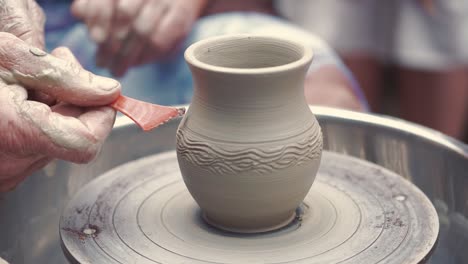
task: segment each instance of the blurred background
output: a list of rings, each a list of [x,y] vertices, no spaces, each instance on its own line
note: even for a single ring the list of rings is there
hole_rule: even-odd
[[[464,141],[468,142],[468,29],[468,0],[398,0],[386,1],[364,0],[300,0],[298,1],[278,1],[276,6],[279,13],[323,38],[335,49],[359,82],[367,97],[372,111],[398,117],[427,126]]]
[[[124,87],[124,93],[137,98],[162,104],[187,104],[192,96],[190,74],[183,59],[183,49],[192,42],[204,37],[225,33],[256,32],[268,29],[274,32],[275,28],[287,30],[280,35],[301,31],[311,40],[322,39],[332,47],[352,74],[368,99],[370,111],[402,118],[429,127],[468,143],[468,0],[462,0],[281,0],[252,0],[248,1],[216,0],[149,0],[145,1],[115,0],[92,1],[88,0],[38,0],[47,15],[46,32],[47,47],[51,49],[60,45],[69,47],[85,67],[97,73],[119,77]],[[117,50],[110,44],[120,28],[126,28],[127,36],[118,36]],[[333,85],[333,77],[322,82],[312,81],[325,91]],[[107,34],[99,34],[98,24],[107,27]],[[326,94],[318,102],[334,96]],[[172,59],[162,58],[171,53]],[[315,86],[315,94],[321,91]]]

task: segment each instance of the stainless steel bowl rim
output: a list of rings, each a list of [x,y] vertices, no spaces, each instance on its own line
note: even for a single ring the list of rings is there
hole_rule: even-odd
[[[395,117],[389,116],[366,113],[352,111],[335,108],[319,106],[310,106],[311,110],[315,114],[333,119],[338,119],[342,121],[353,122],[358,122],[362,124],[376,125],[378,126],[413,135],[443,146],[451,150],[460,154],[468,159],[468,146],[460,141],[455,139],[435,130],[410,122]],[[114,128],[116,128],[135,125],[127,116],[119,116],[116,120]],[[176,106],[188,108],[188,105]]]

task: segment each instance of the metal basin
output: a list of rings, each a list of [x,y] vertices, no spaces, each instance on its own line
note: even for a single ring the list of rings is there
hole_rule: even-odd
[[[468,189],[468,147],[457,141],[432,130],[393,118],[371,115],[321,107],[312,107],[313,111],[319,120],[324,134],[325,149],[361,158],[376,163],[393,171],[413,182],[422,189],[434,204],[439,214],[441,228],[438,244],[429,263],[459,264],[468,263]],[[12,263],[66,263],[61,250],[58,232],[59,220],[62,209],[73,195],[85,184],[102,173],[118,165],[141,157],[175,148],[175,132],[179,121],[171,122],[150,133],[143,133],[124,117],[119,117],[113,131],[97,159],[89,165],[76,165],[61,161],[56,161],[30,178],[14,191],[0,196],[0,257]]]

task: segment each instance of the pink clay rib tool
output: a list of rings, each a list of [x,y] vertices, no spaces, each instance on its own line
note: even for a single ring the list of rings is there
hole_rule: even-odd
[[[185,114],[185,108],[180,108],[165,106],[154,104],[149,103],[124,96],[120,95],[110,106],[116,110],[119,111],[127,116],[131,119],[140,127],[145,131],[149,131],[170,120],[174,118],[179,117]]]

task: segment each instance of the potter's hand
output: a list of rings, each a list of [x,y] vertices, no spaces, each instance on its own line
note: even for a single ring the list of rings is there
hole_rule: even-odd
[[[200,15],[208,0],[195,0],[191,1],[181,0],[102,0],[98,1],[86,0],[75,0],[72,6],[72,12],[79,18],[85,21],[90,31],[90,35],[99,45],[97,60],[98,65],[110,68],[114,75],[121,76],[127,71],[129,67],[168,57],[191,30],[193,24]]]
[[[86,71],[77,63],[69,50],[65,48],[59,48],[48,54],[37,48],[31,46],[11,34],[0,32],[0,188],[0,192],[12,189],[21,181],[35,170],[44,166],[53,159],[57,158],[79,163],[88,162],[95,156],[104,140],[111,129],[115,118],[115,111],[108,107],[96,107],[102,105],[107,105],[114,101],[119,94],[120,84],[114,80],[94,75]],[[30,99],[27,91],[39,91],[55,98],[60,102],[50,106]]]
[[[40,48],[44,47],[44,30],[45,16],[42,10],[34,0],[0,0],[0,32],[7,32],[16,36],[30,44]]]

